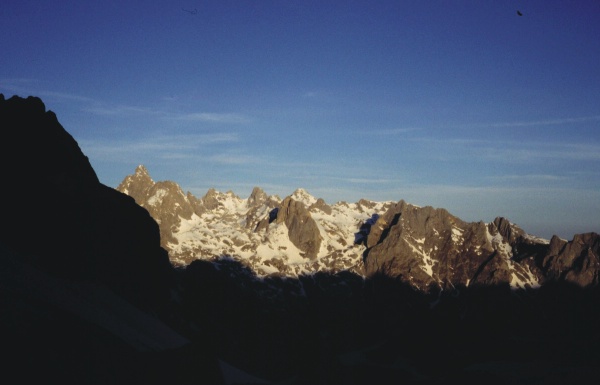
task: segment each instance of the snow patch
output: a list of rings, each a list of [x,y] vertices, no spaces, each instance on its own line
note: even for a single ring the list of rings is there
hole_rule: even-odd
[[[426,272],[429,276],[433,278],[433,265],[439,262],[432,259],[430,253],[425,252],[422,245],[424,244],[425,238],[420,239],[412,239],[419,245],[417,246],[414,245],[406,239],[403,240],[410,246],[414,253],[421,256],[424,264],[420,266],[422,270]]]
[[[148,205],[153,206],[160,205],[158,204],[162,203],[162,199],[168,194],[168,190],[164,189],[158,189],[153,196],[148,199]]]

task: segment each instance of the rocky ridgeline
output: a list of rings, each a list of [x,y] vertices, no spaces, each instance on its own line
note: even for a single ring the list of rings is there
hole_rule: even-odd
[[[279,276],[296,277],[303,274],[348,271],[366,277],[381,275],[397,278],[422,290],[463,286],[507,284],[514,288],[537,287],[547,281],[569,281],[583,286],[596,285],[598,281],[600,235],[593,233],[576,235],[571,242],[554,237],[549,241],[531,235],[501,216],[489,223],[463,221],[444,209],[414,206],[405,202],[376,202],[364,200],[354,203],[339,202],[331,206],[300,188],[284,199],[268,195],[256,186],[246,200],[229,191],[225,193],[210,189],[202,199],[185,192],[174,182],[154,182],[145,167],[140,164],[133,174],[126,177],[116,189],[133,197],[159,224],[162,244],[174,264],[187,265],[196,259],[217,261],[222,257],[232,258],[261,276]]]
[[[126,177],[116,189],[133,197],[138,204],[146,209],[159,225],[161,236],[161,244],[169,253],[172,263],[184,266],[197,259],[217,259],[223,257],[232,257],[250,268],[260,276],[276,275],[293,276],[321,271],[335,272],[349,270],[362,274],[364,270],[362,258],[365,246],[353,243],[359,225],[375,211],[382,211],[393,204],[362,201],[353,204],[341,203],[331,206],[300,189],[283,199],[275,195],[270,196],[257,186],[246,200],[229,191],[225,193],[210,189],[201,199],[185,192],[174,182],[154,182],[145,167],[139,165],[134,174]]]

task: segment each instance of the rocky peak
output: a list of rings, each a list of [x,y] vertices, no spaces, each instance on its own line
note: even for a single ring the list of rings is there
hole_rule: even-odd
[[[321,211],[326,214],[331,215],[332,213],[332,209],[322,198],[318,198],[315,203],[311,204],[307,209],[311,212],[317,211]]]
[[[0,159],[7,169],[3,176],[6,182],[22,187],[21,183],[29,184],[33,182],[31,174],[15,166],[16,162],[23,162],[23,164],[36,164],[35,182],[39,185],[60,190],[66,193],[77,194],[81,191],[87,189],[89,185],[97,185],[99,181],[88,159],[82,152],[77,143],[58,121],[56,115],[51,111],[46,111],[46,107],[40,98],[31,96],[24,98],[16,96],[6,99],[0,93],[0,113],[6,123],[2,125],[5,137],[1,144]],[[33,191],[39,191],[38,187]]]
[[[389,232],[389,228],[397,223],[400,217],[407,206],[407,203],[403,200],[401,200],[387,210],[384,214],[379,216],[375,223],[371,225],[369,234],[367,238],[367,247],[372,247],[381,241]],[[360,202],[365,203],[361,200]]]
[[[135,173],[126,177],[122,183],[117,187],[117,190],[133,197],[138,204],[147,210],[150,214],[157,222],[159,226],[161,246],[167,248],[168,243],[177,241],[172,235],[173,230],[179,227],[181,219],[190,219],[195,212],[195,206],[183,192],[181,188],[177,183],[170,181],[164,181],[154,182],[147,169],[142,164],[135,169]]]
[[[219,199],[218,199],[220,194],[216,189],[212,188],[210,188],[207,192],[202,199],[202,203],[204,207],[208,210],[212,210],[216,208],[220,205]]]
[[[496,217],[490,225],[491,230],[493,233],[493,228],[497,229],[500,235],[502,235],[510,244],[514,244],[521,239],[522,239],[525,234],[525,232],[517,226],[512,223],[507,219],[503,217]]]
[[[202,215],[206,210],[201,199],[198,198],[188,191],[186,194],[187,201],[189,202],[192,208],[194,213],[198,216]]]
[[[317,202],[317,199],[304,189],[300,188],[298,188],[292,193],[290,197],[296,201],[303,203],[306,207],[309,207]]]
[[[137,166],[134,173],[136,177],[141,178],[146,178],[152,180],[146,167],[145,166],[140,164],[140,165]]]
[[[263,190],[259,187],[254,187],[247,201],[249,206],[258,206],[263,204],[268,198],[268,197],[264,190]]]
[[[124,180],[117,186],[117,190],[130,196],[140,205],[147,199],[149,191],[155,184],[155,183],[150,176],[146,167],[142,165],[138,165],[135,170],[134,174],[126,176]]]
[[[313,260],[317,255],[320,249],[321,241],[321,236],[317,224],[311,216],[304,203],[299,201],[294,200],[293,195],[285,198],[281,204],[277,212],[276,223],[278,224],[285,223],[288,229],[289,239],[296,247],[304,252],[306,257]]]
[[[509,284],[515,287],[535,286],[539,280],[529,264],[532,263],[530,259],[519,264],[513,261],[513,250],[507,238],[493,225],[490,232],[485,222],[467,223],[452,215],[447,210],[430,207],[417,207],[400,200],[377,220],[371,227],[367,240],[367,250],[365,254],[365,267],[367,275],[382,273],[388,276],[396,277],[423,290],[433,286],[445,288],[460,285],[479,284],[488,285]],[[517,229],[506,220],[496,220],[504,234],[517,234]]]
[[[372,211],[377,205],[377,203],[363,198],[361,198],[357,203],[357,205],[361,210],[366,211]]]
[[[593,233],[576,234],[571,242],[561,239],[557,236],[553,236],[550,242],[547,253],[542,261],[542,267],[545,272],[548,279],[556,281],[564,280],[578,285],[584,287],[592,285],[597,285],[599,283],[600,261],[600,234]]]

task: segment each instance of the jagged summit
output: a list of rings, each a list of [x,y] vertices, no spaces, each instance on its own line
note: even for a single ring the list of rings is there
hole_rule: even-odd
[[[300,188],[298,188],[289,196],[293,199],[302,203],[307,207],[309,207],[313,204],[316,203],[317,199],[304,189]]]
[[[249,197],[248,198],[248,203],[249,205],[260,204],[264,203],[268,198],[268,196],[264,190],[259,187],[254,187]]]
[[[155,185],[154,180],[150,176],[148,171],[144,165],[138,165],[135,170],[135,173],[126,177],[116,189],[126,194],[131,196],[135,199],[138,204],[144,199],[146,193],[151,187]]]
[[[512,288],[538,287],[550,276],[554,279],[564,279],[586,285],[596,282],[600,264],[596,267],[597,250],[580,257],[585,252],[580,248],[574,253],[558,251],[567,249],[556,240],[552,242],[529,234],[506,218],[497,216],[492,222],[465,222],[442,208],[420,207],[401,200],[397,202],[375,202],[363,199],[355,203],[340,202],[330,205],[300,187],[283,199],[269,195],[257,186],[245,200],[231,192],[223,193],[211,188],[200,200],[189,193],[185,195],[175,182],[153,182],[145,169],[138,167],[134,175],[126,177],[118,190],[130,193],[159,223],[163,247],[168,250],[172,263],[186,265],[197,259],[212,260],[227,256],[249,267],[259,276],[296,276],[321,272],[350,271],[365,277],[381,274],[403,280],[422,290],[432,287],[509,284]],[[580,273],[581,258],[586,259],[584,273]],[[554,257],[541,257],[552,250]]]
[[[140,174],[149,175],[147,168],[143,165],[141,164],[137,166],[135,170],[135,174]]]

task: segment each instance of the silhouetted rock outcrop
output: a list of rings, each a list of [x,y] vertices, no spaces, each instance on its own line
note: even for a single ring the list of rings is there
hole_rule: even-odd
[[[7,140],[2,141],[0,170],[9,188],[2,188],[0,200],[6,203],[3,218],[9,219],[0,234],[0,241],[16,254],[29,256],[46,269],[70,277],[98,279],[139,306],[152,311],[160,311],[160,304],[166,302],[172,282],[172,270],[166,251],[161,248],[158,227],[148,212],[136,204],[132,198],[100,183],[86,156],[82,153],[74,138],[63,129],[53,112],[47,111],[40,98],[30,97],[25,99],[16,97],[0,101],[0,116]]]
[[[5,137],[0,146],[0,171],[5,182],[0,194],[3,224],[0,233],[0,326],[2,345],[2,378],[25,383],[106,384],[176,384],[193,382],[219,383],[220,374],[215,357],[203,348],[199,349],[168,325],[174,309],[171,297],[177,275],[161,245],[158,225],[145,209],[136,204],[133,198],[100,183],[89,161],[73,138],[61,125],[53,112],[47,110],[39,98],[14,96],[8,99],[0,94],[0,123]],[[206,371],[202,376],[188,366],[195,360],[203,362],[199,367]]]

